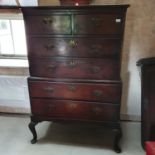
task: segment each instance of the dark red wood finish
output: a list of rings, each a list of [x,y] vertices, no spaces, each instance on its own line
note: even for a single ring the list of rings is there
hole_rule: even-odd
[[[124,16],[120,14],[99,14],[95,13],[97,14],[80,14],[74,15],[74,19],[75,25],[73,31],[74,34],[97,34],[101,35],[110,34],[121,34],[123,31]]]
[[[46,117],[50,117],[66,119],[84,119],[86,122],[86,120],[103,121],[117,121],[119,117],[119,105],[115,105],[107,103],[89,102],[79,101],[61,100],[56,100],[44,99],[40,98],[42,99],[33,99],[31,100],[32,104],[32,112],[37,115]]]
[[[72,58],[68,59],[60,58],[55,58],[51,59],[39,59],[30,62],[30,74],[35,77],[42,77],[61,78],[65,78],[84,79],[96,79],[115,80],[120,80],[120,76],[119,72],[120,68],[120,65],[118,61],[114,59],[78,59]]]
[[[120,56],[121,44],[121,39],[110,39],[100,38],[80,37],[66,37],[68,38],[62,37],[53,38],[51,37],[31,37],[29,41],[29,55],[30,57],[34,56],[45,57],[54,56],[58,57],[59,56],[64,57],[68,57],[93,58],[116,57],[118,57]]]
[[[34,143],[37,141],[37,135],[35,129],[35,125],[40,121],[45,121],[49,120],[54,121],[67,121],[97,123],[111,127],[116,133],[114,144],[114,150],[117,152],[122,152],[118,144],[122,134],[120,124],[120,107],[122,86],[121,77],[120,79],[121,50],[122,46],[126,12],[128,5],[118,6],[85,6],[73,7],[69,6],[57,7],[40,7],[22,8],[24,16],[27,38],[29,63],[30,67],[30,77],[28,81],[30,98],[32,111],[31,121],[29,127],[33,134],[33,138],[31,142]]]
[[[121,92],[121,85],[119,84],[101,84],[83,83],[71,83],[53,82],[49,82],[41,81],[31,82],[30,80],[29,84],[30,92],[30,96],[33,97],[38,97],[53,98],[79,100],[95,101],[106,102],[112,102],[116,104],[117,104],[120,102]]]
[[[27,26],[26,24],[27,33],[31,35],[40,34],[48,35],[51,34],[63,34],[65,35],[70,34],[72,33],[71,22],[71,15],[64,14],[58,15],[60,14],[56,15],[49,14],[49,15],[30,16],[26,16]]]
[[[106,14],[102,15],[99,11],[98,13],[92,14],[81,13],[79,14],[77,13],[73,15],[73,20],[70,13],[68,14],[55,14],[32,16],[26,16],[27,24],[27,33],[33,35],[40,33],[38,34],[64,34],[68,35],[72,33],[73,34],[97,34],[101,35],[110,34],[114,35],[118,34],[122,34],[123,32],[124,15],[120,14]],[[34,22],[37,26],[33,25]],[[73,22],[74,26],[71,26]]]

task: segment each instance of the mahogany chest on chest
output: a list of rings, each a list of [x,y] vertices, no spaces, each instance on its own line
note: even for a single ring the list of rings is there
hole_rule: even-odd
[[[32,132],[34,137],[31,143],[35,143],[37,139],[37,135],[35,129],[36,124],[41,121],[69,121],[101,124],[111,128],[116,132],[116,135],[114,143],[114,148],[117,153],[121,151],[118,145],[119,140],[121,136],[120,117],[120,107],[122,86],[122,82],[120,77],[121,61],[121,52],[123,39],[126,11],[128,5],[119,5],[115,6],[90,6],[68,7],[56,7],[22,8],[25,22],[27,41],[30,76],[28,79],[29,92],[32,112],[31,120],[29,127]]]

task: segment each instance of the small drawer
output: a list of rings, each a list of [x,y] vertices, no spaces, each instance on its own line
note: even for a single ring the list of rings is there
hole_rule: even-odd
[[[49,15],[30,16],[25,16],[26,28],[26,30],[27,34],[34,35],[38,35],[45,34],[49,35],[50,34],[71,34],[71,29],[72,31],[71,24],[71,15],[65,15],[60,14],[56,15],[49,14]]]
[[[42,57],[55,56],[71,57],[88,58],[88,57],[92,58],[117,57],[120,55],[121,47],[121,39],[114,39],[94,38],[90,38],[85,37],[81,38],[75,37],[77,38],[61,38],[41,37],[29,37],[29,56],[38,56]]]
[[[123,32],[123,27],[124,19],[123,15],[118,14],[93,14],[95,15],[89,14],[78,14],[74,16],[74,34],[90,34],[109,35],[113,35],[122,34]]]
[[[32,109],[32,113],[39,116],[49,117],[63,119],[74,119],[98,121],[118,121],[119,119],[119,105],[108,104],[106,103],[102,103],[94,102],[96,103],[90,102],[78,101],[60,100],[39,99],[38,99],[32,99],[31,102]]]
[[[40,77],[59,78],[65,78],[84,79],[91,79],[118,80],[120,79],[120,74],[119,76],[120,70],[120,65],[118,60],[110,59],[76,59],[72,58],[68,59],[54,58],[56,59],[36,59],[35,61],[31,61],[30,59],[30,75],[36,77]]]
[[[74,100],[96,101],[118,104],[120,103],[121,95],[121,84],[101,83],[97,84],[87,83],[74,83],[62,82],[58,82],[38,81],[33,81],[29,80],[29,87],[30,97],[45,98],[67,99]]]

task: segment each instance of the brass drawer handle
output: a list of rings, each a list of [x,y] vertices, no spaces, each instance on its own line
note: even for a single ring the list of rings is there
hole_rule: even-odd
[[[94,66],[90,68],[91,72],[94,73],[99,73],[101,70],[101,68],[97,66]]]
[[[75,85],[69,85],[68,87],[69,91],[73,92],[77,90],[75,89],[77,89]]]
[[[55,70],[57,66],[54,64],[52,64],[46,67],[51,70]]]
[[[100,107],[93,107],[92,110],[92,112],[96,114],[97,115],[101,114],[102,110]]]
[[[101,45],[92,45],[90,48],[90,52],[94,54],[98,54],[96,55],[100,54],[101,51],[103,51],[103,49]]]
[[[46,24],[52,24],[53,20],[53,18],[51,17],[47,17],[43,18],[43,23]]]
[[[44,88],[44,91],[49,92],[53,92],[54,90],[55,89],[51,87],[48,87]]]
[[[103,20],[102,18],[97,18],[93,17],[92,19],[91,17],[91,21],[93,25],[97,26],[101,25],[101,24]]]
[[[55,104],[51,104],[47,106],[50,108],[56,108],[56,105]]]
[[[92,94],[93,96],[98,97],[102,97],[103,96],[103,92],[100,90],[94,90]]]
[[[75,109],[77,106],[77,104],[75,103],[72,103],[68,104],[68,107],[71,109]]]
[[[97,54],[101,51],[98,49],[93,48],[92,50],[91,48],[91,53],[99,55]]]
[[[68,65],[70,68],[75,68],[77,65],[77,63],[73,60],[69,62]]]
[[[54,47],[54,45],[50,44],[46,45],[44,45],[44,48],[47,50],[52,50]]]
[[[91,21],[94,22],[99,21],[103,21],[103,19],[98,17],[95,17],[91,18]]]
[[[77,42],[74,40],[70,40],[69,43],[68,43],[71,48],[75,48],[77,46]]]

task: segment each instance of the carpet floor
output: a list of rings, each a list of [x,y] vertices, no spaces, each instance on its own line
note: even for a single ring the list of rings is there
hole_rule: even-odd
[[[8,116],[0,115],[0,155],[115,155],[116,153],[112,150],[112,146],[113,138],[114,137],[113,133],[101,127],[87,126],[74,125],[64,124],[60,124],[47,122],[43,122],[37,125],[36,128],[38,135],[38,142],[35,144],[31,144],[30,141],[32,137],[31,133],[27,127],[29,122],[30,121],[28,117],[18,116]],[[140,135],[140,123],[134,122],[122,122],[123,133],[123,137],[121,141],[122,155],[145,155],[145,153],[141,146]]]

